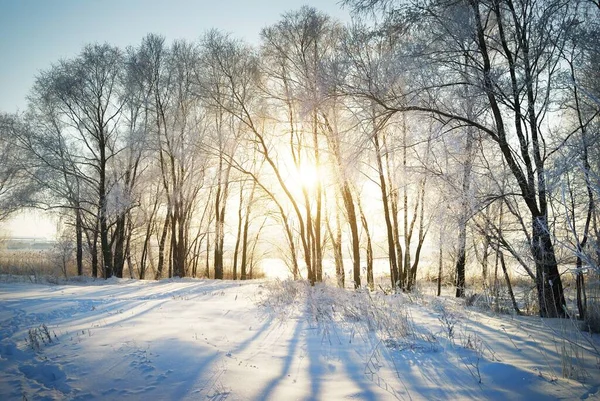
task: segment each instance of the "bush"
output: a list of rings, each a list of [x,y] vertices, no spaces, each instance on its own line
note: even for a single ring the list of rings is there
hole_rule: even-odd
[[[348,329],[351,333],[364,332],[376,332],[383,341],[391,340],[396,341],[410,337],[415,337],[414,325],[405,304],[407,300],[403,295],[386,295],[380,292],[371,292],[365,289],[355,291],[351,291],[319,283],[312,287],[308,281],[278,280],[272,280],[260,286],[266,291],[261,291],[262,298],[258,301],[273,316],[283,320],[298,314],[303,314],[310,324],[324,331],[326,336],[334,326]]]
[[[600,301],[596,300],[595,301],[589,302],[587,308],[585,316],[581,324],[581,330],[596,334],[600,333]]]

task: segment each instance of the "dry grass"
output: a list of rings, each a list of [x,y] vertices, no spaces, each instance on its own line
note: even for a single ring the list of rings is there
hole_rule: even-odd
[[[39,250],[21,249],[0,249],[0,275],[8,275],[29,276],[34,282],[39,277],[65,277],[65,273],[63,270],[62,259],[58,257],[54,249]],[[66,271],[66,277],[77,276],[77,270],[75,261],[71,259],[67,262]],[[252,274],[248,274],[247,279],[261,279],[266,277],[265,273],[259,268],[254,268]],[[233,280],[233,272],[231,268],[224,268],[224,279]],[[84,266],[84,275],[91,275],[91,268],[88,266]],[[129,277],[129,270],[125,266],[124,276]],[[154,277],[154,274],[149,274],[147,278]],[[211,279],[215,273],[211,269]],[[238,270],[237,279],[241,278]]]
[[[5,249],[0,251],[0,274],[27,275],[62,275],[61,269],[53,260],[51,251],[47,250],[9,250]],[[76,271],[71,272],[69,268],[69,273],[76,273]]]
[[[265,273],[262,269],[254,267],[252,274],[247,273],[247,280],[258,279],[262,279],[266,277]],[[233,269],[225,267],[223,271],[223,279],[228,280],[233,280]],[[203,275],[198,275],[198,277],[211,278],[214,278],[214,270],[210,270],[210,277],[207,277]],[[238,269],[236,280],[240,280],[240,273]]]

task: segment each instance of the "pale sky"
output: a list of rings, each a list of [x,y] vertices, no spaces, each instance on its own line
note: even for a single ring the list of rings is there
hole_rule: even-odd
[[[37,73],[62,58],[70,58],[79,53],[85,44],[106,42],[124,48],[129,45],[137,45],[147,33],[156,33],[165,36],[168,42],[177,39],[197,40],[207,29],[218,28],[254,44],[258,43],[260,31],[263,27],[276,23],[284,12],[298,9],[303,5],[312,6],[343,22],[350,21],[349,12],[337,4],[339,0],[132,0],[0,0],[0,111],[11,112],[25,109],[27,94],[32,86]]]
[[[170,42],[176,39],[196,40],[208,29],[215,28],[228,32],[253,44],[258,44],[261,28],[277,23],[283,13],[298,9],[304,5],[312,6],[343,22],[350,22],[349,12],[338,5],[338,0],[117,0],[0,0],[0,112],[24,111],[26,107],[26,97],[39,71],[47,69],[61,58],[70,58],[76,56],[86,43],[105,42],[124,48],[129,45],[138,45],[147,33],[161,34]],[[41,213],[26,213],[0,225],[0,235],[36,237],[54,237],[56,224]]]

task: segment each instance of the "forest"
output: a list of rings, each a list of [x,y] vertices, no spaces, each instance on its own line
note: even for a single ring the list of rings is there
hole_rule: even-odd
[[[0,113],[0,219],[4,220],[22,209],[41,209],[60,217],[59,241],[72,254],[77,276],[158,279],[166,277],[252,278],[263,258],[280,258],[293,278],[316,284],[331,276],[338,286],[411,292],[421,279],[450,286],[459,298],[467,296],[468,282],[478,282],[486,292],[505,288],[516,314],[520,312],[510,281],[518,279],[532,287],[540,317],[584,316],[597,301],[600,254],[600,216],[596,205],[600,192],[600,3],[595,0],[342,0],[353,14],[352,24],[344,24],[309,6],[285,13],[278,22],[263,29],[257,46],[216,29],[205,31],[197,41],[174,40],[150,33],[137,45],[121,49],[105,42],[86,45],[76,57],[58,60],[37,75],[23,113]],[[575,308],[567,304],[566,290],[575,291]],[[377,263],[384,265],[385,280],[377,282]]]

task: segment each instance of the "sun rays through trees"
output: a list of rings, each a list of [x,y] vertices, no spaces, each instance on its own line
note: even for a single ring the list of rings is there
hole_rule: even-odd
[[[218,30],[207,31],[197,41],[179,40],[170,43],[158,34],[147,34],[138,45],[122,49],[106,44],[87,44],[76,57],[60,60],[37,75],[25,113],[0,115],[0,220],[23,207],[38,207],[58,213],[74,244],[77,274],[148,278],[200,276],[246,280],[257,276],[264,259],[280,259],[293,277],[314,283],[330,279],[343,287],[412,291],[421,278],[455,286],[456,297],[465,297],[469,281],[476,277],[486,292],[507,284],[515,309],[519,309],[509,280],[520,273],[537,293],[536,310],[541,316],[554,317],[575,313],[584,318],[590,296],[590,276],[599,274],[600,222],[595,202],[600,192],[600,78],[598,74],[599,11],[594,2],[557,0],[412,0],[344,0],[356,18],[346,26],[312,7],[287,12],[260,32],[260,42],[256,47]],[[568,311],[564,286],[572,278],[576,287],[577,311]]]

